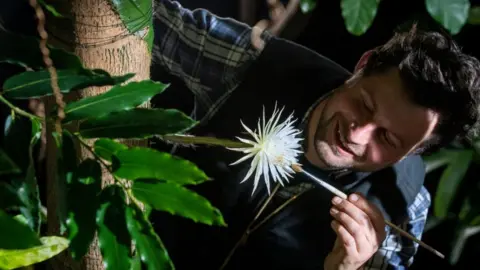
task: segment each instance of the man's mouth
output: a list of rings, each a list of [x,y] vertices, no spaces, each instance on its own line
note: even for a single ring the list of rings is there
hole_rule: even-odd
[[[340,129],[340,124],[338,121],[337,124],[335,132],[335,136],[334,136],[336,141],[335,145],[338,151],[339,152],[343,155],[352,156],[356,154],[348,147],[348,143],[346,141]]]

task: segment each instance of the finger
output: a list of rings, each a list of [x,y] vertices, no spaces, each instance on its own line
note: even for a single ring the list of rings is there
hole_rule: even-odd
[[[343,212],[344,212],[354,219],[356,222],[363,226],[371,226],[370,217],[360,208],[356,206],[356,205],[349,201],[338,197],[334,197],[332,200],[332,204],[338,209]]]
[[[356,243],[357,249],[359,252],[366,247],[370,246],[370,242],[369,235],[371,232],[366,228],[362,226],[349,215],[347,213],[340,211],[336,208],[332,207],[330,211],[331,215],[345,228],[354,239]]]
[[[278,0],[267,0],[267,5],[269,8],[273,8],[277,6],[283,4]]]
[[[335,207],[341,212],[343,212],[355,221],[360,227],[364,228],[363,233],[368,241],[375,244],[378,242],[376,235],[377,234],[376,229],[372,223],[369,216],[361,209],[352,203],[347,200],[342,199],[338,197],[334,197],[332,201]],[[357,228],[351,228],[353,230]],[[359,232],[354,232],[357,233]]]
[[[270,22],[271,21],[263,19],[265,20],[261,20],[255,24],[257,25],[254,26],[254,30],[258,30],[256,31],[259,32],[258,37],[257,39],[263,41],[260,37],[261,33],[270,25]]]
[[[282,4],[280,4],[271,9],[270,16],[272,20],[272,21],[276,22],[280,20],[284,15],[286,11],[285,6]]]
[[[346,253],[350,255],[355,256],[358,254],[357,248],[354,237],[348,232],[346,228],[336,221],[334,219],[331,223],[332,228],[335,232],[337,236],[337,240],[340,240],[341,245],[345,248]]]
[[[366,215],[370,217],[370,220],[377,231],[384,231],[385,227],[385,225],[384,218],[382,213],[378,208],[378,207],[373,204],[366,199],[363,195],[356,193],[352,193],[348,198],[349,201],[363,211]]]

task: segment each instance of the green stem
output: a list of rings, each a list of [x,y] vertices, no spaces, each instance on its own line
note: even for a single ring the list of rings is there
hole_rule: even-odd
[[[142,207],[141,208],[142,203],[137,200],[139,199],[136,199],[132,192],[132,189],[131,188],[127,188],[126,191],[127,195],[131,201],[138,209],[142,210],[142,212],[144,211]]]
[[[112,173],[111,167],[103,161],[103,159],[95,153],[93,149],[85,142],[76,134],[74,133],[73,135],[80,143],[83,146],[93,155],[95,159],[99,162],[111,173]]]
[[[248,148],[253,146],[246,143],[228,140],[229,139],[220,139],[213,137],[202,137],[183,135],[164,135],[159,137],[166,141],[185,144],[201,144],[221,146],[228,148]]]
[[[132,188],[127,187],[125,183],[123,181],[113,174],[111,166],[105,163],[103,159],[95,153],[93,149],[76,134],[74,134],[74,136],[80,143],[83,146],[93,155],[95,159],[99,162],[105,167],[115,180],[115,181],[121,185],[127,194],[127,195],[135,205],[141,209],[140,205],[138,201],[133,195],[131,189]]]
[[[0,96],[0,101],[2,102],[12,109],[15,113],[28,118],[32,119],[39,120],[43,121],[44,119],[35,115],[29,113],[17,107],[11,103],[1,95]]]

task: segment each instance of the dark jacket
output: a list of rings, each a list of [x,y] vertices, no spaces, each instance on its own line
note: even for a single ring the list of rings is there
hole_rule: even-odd
[[[340,66],[310,50],[285,40],[273,38],[265,48],[259,59],[250,67],[243,82],[225,102],[217,113],[206,123],[194,129],[189,133],[234,139],[244,133],[240,120],[250,127],[255,127],[264,107],[267,113],[272,113],[275,103],[285,107],[284,117],[293,112],[299,123],[313,103],[343,83],[351,74]],[[239,184],[248,169],[249,161],[233,166],[228,165],[241,157],[240,153],[217,147],[199,147],[193,148],[177,148],[175,154],[194,162],[215,181],[189,187],[209,199],[215,207],[219,208],[228,224],[227,228],[207,226],[165,213],[153,213],[151,217],[157,231],[164,242],[177,269],[218,269],[253,217],[261,204],[267,197],[265,186],[261,184],[255,194],[251,195],[252,181]],[[331,250],[336,236],[330,226],[331,218],[329,214],[331,194],[322,188],[316,188],[306,192],[250,236],[234,255],[226,269],[323,269],[324,258]],[[386,218],[398,223],[407,218],[407,208],[413,201],[422,186],[425,172],[421,158],[417,156],[410,156],[393,166],[374,173],[351,173],[335,179],[325,172],[314,167],[305,160],[301,160],[305,168],[347,192],[361,192],[382,209]],[[294,185],[309,180],[297,174],[289,185]],[[277,205],[282,201],[277,197],[273,203]],[[266,214],[272,212],[268,207]]]

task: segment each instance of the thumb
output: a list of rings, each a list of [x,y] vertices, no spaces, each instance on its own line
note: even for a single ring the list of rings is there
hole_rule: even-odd
[[[343,246],[342,242],[338,236],[337,236],[332,250],[335,251],[343,248]]]

